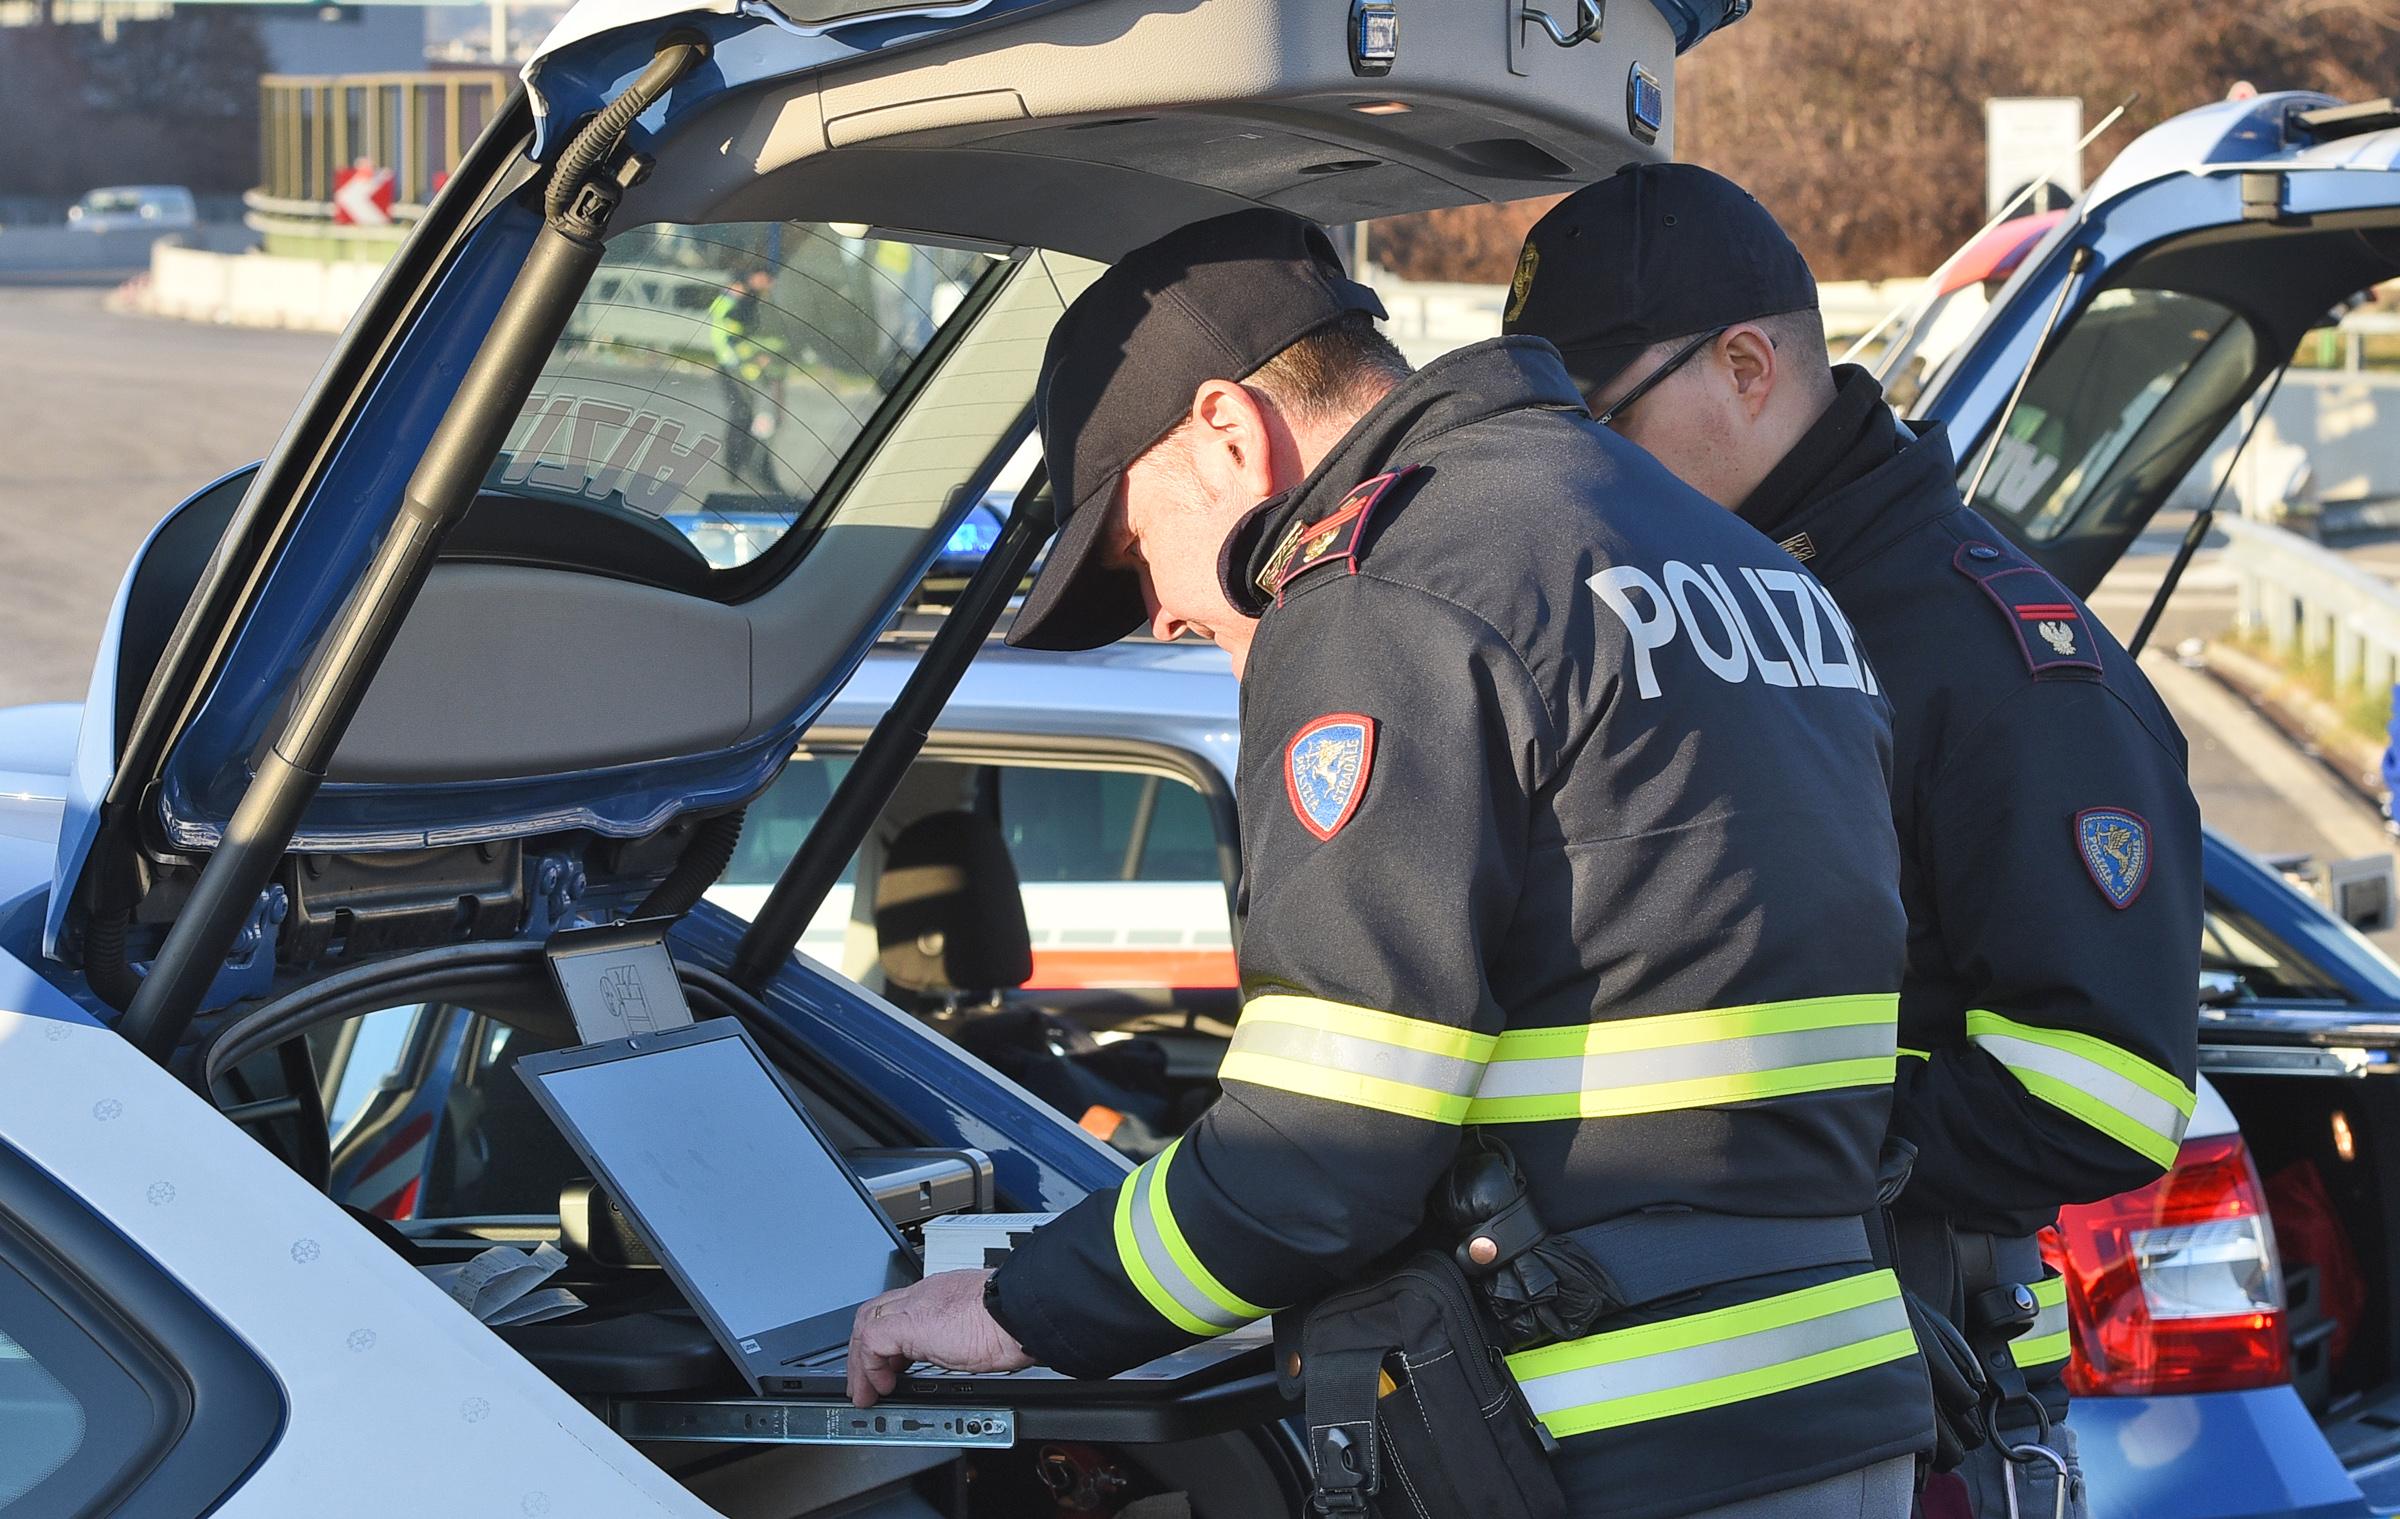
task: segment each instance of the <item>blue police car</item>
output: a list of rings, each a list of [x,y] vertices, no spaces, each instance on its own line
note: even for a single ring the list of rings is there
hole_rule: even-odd
[[[2352,1514],[2400,1507],[2400,1345],[2392,1334],[2395,1172],[2384,1146],[2400,1131],[2391,1089],[2397,982],[2391,963],[2253,859],[2212,834],[2207,843],[2202,1069],[2241,1133],[2196,1119],[2175,1175],[2140,1193],[2068,1214],[2061,1244],[2075,1326],[2077,1426],[2100,1515]],[[2400,273],[2400,116],[2389,100],[2349,106],[2319,94],[2281,93],[2189,111],[2141,136],[2027,249],[1970,333],[1936,355],[1914,334],[1886,350],[1918,413],[1947,421],[1973,503],[2080,594],[2088,594],[2311,332],[2359,293]]]

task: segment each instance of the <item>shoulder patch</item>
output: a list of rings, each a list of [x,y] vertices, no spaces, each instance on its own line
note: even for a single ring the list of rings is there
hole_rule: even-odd
[[[1329,713],[1304,724],[1287,746],[1285,777],[1291,805],[1302,824],[1319,840],[1329,840],[1352,819],[1363,797],[1372,764],[1376,723],[1364,714]]]
[[[2112,906],[2120,910],[2129,907],[2145,888],[2151,862],[2147,823],[2138,815],[2122,808],[2102,807],[2079,812],[2074,820],[2077,849],[2093,881]]]
[[[2084,611],[2052,576],[2013,552],[1978,539],[1962,545],[1952,559],[1957,570],[1976,582],[2005,616],[2031,673],[2038,678],[2069,669],[2104,673]]]
[[[1302,574],[1327,564],[1343,563],[1347,573],[1356,574],[1363,536],[1375,509],[1393,487],[1417,471],[1420,466],[1409,466],[1368,479],[1352,489],[1335,511],[1318,521],[1289,530],[1259,575],[1260,589],[1273,595],[1280,606],[1287,587]]]

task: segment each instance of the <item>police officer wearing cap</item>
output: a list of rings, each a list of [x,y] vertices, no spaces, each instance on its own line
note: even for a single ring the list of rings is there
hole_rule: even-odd
[[[1221,1070],[1223,1098],[1170,1149],[1039,1231],[995,1273],[947,1273],[864,1306],[852,1341],[852,1397],[871,1401],[912,1357],[963,1367],[1041,1364],[1096,1378],[1363,1281],[1426,1230],[1427,1198],[1470,1132],[1506,1142],[1546,1226],[1587,1240],[1617,1288],[1611,1312],[1583,1333],[1511,1356],[1507,1367],[1557,1446],[1551,1465],[1576,1515],[1645,1519],[1700,1514],[1898,1518],[1931,1427],[1927,1386],[1894,1276],[1872,1258],[1877,1154],[1888,1117],[1904,930],[1886,788],[1888,715],[1875,672],[1836,607],[1769,542],[1592,421],[1550,346],[1520,337],[1467,347],[1413,374],[1372,324],[1380,302],[1344,276],[1320,230],[1281,213],[1256,209],[1193,225],[1134,251],[1072,303],[1052,335],[1036,397],[1063,528],[1009,638],[1033,648],[1094,648],[1149,626],[1161,639],[1195,631],[1226,648],[1242,681],[1243,1013]],[[1383,1511],[1410,1512],[1389,1471]]]
[[[2172,1164],[2194,1099],[2198,949],[2202,914],[2200,830],[2181,733],[2137,666],[2087,608],[1960,500],[1951,446],[1940,424],[1900,424],[1864,369],[1829,366],[1812,274],[1782,228],[1740,187],[1696,165],[1636,166],[1567,198],[1529,233],[1505,312],[1505,330],[1552,340],[1596,417],[1773,540],[1829,590],[1859,633],[1895,708],[1893,802],[1909,931],[1893,1133],[1917,1149],[1898,1215],[1903,1279],[1968,1332],[2003,1393],[2002,1434],[2015,1444],[2063,1421],[2069,1340],[2063,1280],[2043,1268],[2034,1236],[2067,1204],[2099,1199],[2153,1181]],[[1962,1468],[1976,1515],[2051,1513],[2047,1456],[2010,1464],[1988,1445]],[[2072,1438],[2057,1428],[2046,1443],[2072,1460]]]

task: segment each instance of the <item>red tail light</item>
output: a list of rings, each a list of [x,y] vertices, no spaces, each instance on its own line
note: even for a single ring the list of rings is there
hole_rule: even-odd
[[[2044,1232],[2044,1253],[2066,1278],[2073,1348],[2066,1380],[2075,1395],[2142,1395],[2232,1390],[2281,1384],[2289,1378],[2283,1287],[2262,1185],[2239,1135],[2186,1141],[2171,1173],[2153,1184],[2102,1202],[2063,1209],[2057,1229]]]

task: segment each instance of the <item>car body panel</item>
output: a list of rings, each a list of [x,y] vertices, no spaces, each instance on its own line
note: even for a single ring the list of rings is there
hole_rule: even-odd
[[[442,1291],[168,1074],[108,1031],[74,1020],[0,1010],[0,1136],[171,1272],[204,1307],[235,1328],[284,1386],[288,1422],[273,1448],[214,1513],[236,1519],[321,1511],[337,1492],[344,1511],[395,1515],[482,1512],[706,1517],[713,1513],[449,1299]],[[394,1452],[440,1453],[438,1459],[394,1459]]]
[[[2075,1401],[2071,1417],[2087,1479],[2093,1519],[2367,1519],[2371,1509],[2292,1388],[2287,1387],[2151,1398],[2085,1398]]]

